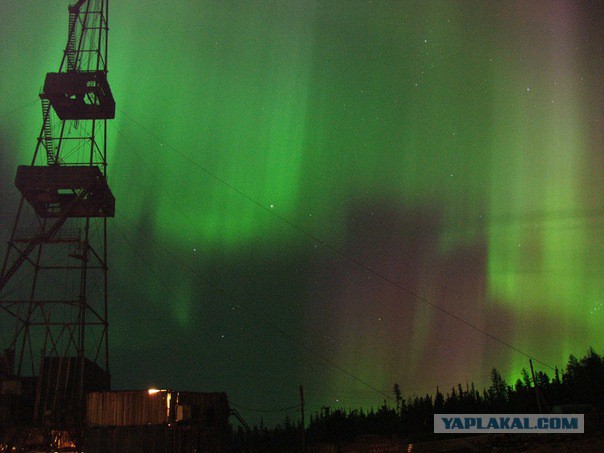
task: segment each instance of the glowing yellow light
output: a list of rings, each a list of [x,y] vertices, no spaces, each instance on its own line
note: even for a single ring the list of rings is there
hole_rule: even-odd
[[[169,393],[167,394],[166,407],[166,411],[167,420],[170,420],[170,412],[171,398],[171,394]]]
[[[161,390],[159,389],[152,388],[148,390],[148,394],[151,395],[161,392]]]

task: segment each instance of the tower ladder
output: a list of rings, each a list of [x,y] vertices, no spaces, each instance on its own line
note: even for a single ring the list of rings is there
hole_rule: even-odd
[[[56,155],[55,155],[51,128],[50,107],[50,103],[49,99],[42,98],[43,126],[43,141],[46,152],[48,165],[56,165],[57,163]]]

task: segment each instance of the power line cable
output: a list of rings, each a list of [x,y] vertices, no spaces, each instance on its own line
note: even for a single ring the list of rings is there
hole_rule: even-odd
[[[170,200],[187,220],[192,225],[195,227],[195,225],[175,199],[165,187],[161,183],[155,174],[151,173],[151,170],[145,165],[146,168],[156,180],[158,184],[170,199]],[[342,372],[347,374],[357,380],[368,386],[373,390],[388,398],[392,398],[382,391],[361,380],[346,370],[340,367],[336,363],[329,362],[330,365],[335,367]],[[261,318],[263,322],[279,332],[283,336],[291,338],[288,334],[278,327],[272,320],[268,321]],[[131,150],[136,154],[134,148],[127,139],[121,132],[121,131],[114,126],[117,133],[123,138],[127,145],[131,147]],[[191,268],[188,269],[195,275],[195,271]],[[220,288],[219,288],[224,295],[226,292]],[[172,256],[173,259],[178,260],[176,257]],[[321,357],[325,360],[330,360],[323,357]],[[164,252],[168,253],[165,249]],[[337,394],[338,392],[333,392]],[[233,297],[229,295],[229,297]]]
[[[124,116],[171,149],[177,154],[205,173],[210,176],[253,204],[257,206],[289,226],[293,229],[309,238],[378,278],[390,284],[409,295],[478,332],[508,348],[520,354],[532,359],[553,370],[554,367],[537,358],[533,355],[492,334],[415,292],[403,286],[389,277],[373,269],[369,266],[350,255],[335,247],[316,235],[304,229],[248,195],[236,187],[209,170],[190,157],[186,155],[160,137],[151,130],[141,124],[123,111],[120,111]]]
[[[288,407],[275,409],[257,409],[251,408],[237,404],[233,402],[229,399],[229,405],[245,410],[252,412],[263,413],[274,413],[290,411],[290,410],[299,408],[302,406],[299,404],[293,405]]]

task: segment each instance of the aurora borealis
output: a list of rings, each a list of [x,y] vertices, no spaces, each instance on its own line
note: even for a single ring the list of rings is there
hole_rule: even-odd
[[[114,388],[167,388],[227,392],[234,403],[251,408],[275,409],[296,404],[298,384],[304,384],[310,412],[322,407],[378,407],[397,381],[406,397],[473,380],[479,389],[488,384],[492,366],[514,381],[528,358],[413,296],[409,291],[545,363],[564,366],[569,354],[604,349],[604,160],[603,7],[599,2],[552,1],[462,2],[428,1],[227,1],[153,2],[111,2],[108,76],[117,104],[116,119],[110,122],[109,183],[117,199],[115,219],[110,221],[110,357]],[[67,2],[11,1],[0,4],[0,224],[3,255],[18,200],[13,181],[17,165],[29,163],[42,122],[38,94],[46,72],[57,71],[67,35]]]

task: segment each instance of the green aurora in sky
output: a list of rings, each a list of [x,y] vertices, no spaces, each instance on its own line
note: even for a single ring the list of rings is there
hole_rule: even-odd
[[[543,364],[563,366],[571,352],[581,356],[589,346],[604,350],[604,165],[603,10],[598,2],[555,1],[463,2],[429,1],[220,1],[174,2],[155,0],[146,2],[112,2],[110,12],[109,79],[117,104],[117,118],[109,123],[109,182],[117,201],[115,219],[110,222],[110,330],[111,366],[114,388],[164,387],[205,391],[222,390],[244,407],[273,408],[295,405],[298,385],[304,383],[311,412],[323,406],[378,407],[397,381],[406,395],[423,394],[469,381],[487,387],[492,366],[514,381],[529,357],[485,335],[481,330],[540,360],[539,369],[554,374]],[[57,71],[67,35],[67,2],[11,1],[0,4],[0,223],[3,241],[8,238],[19,196],[13,182],[17,165],[30,163],[42,120],[38,96],[46,72]]]

